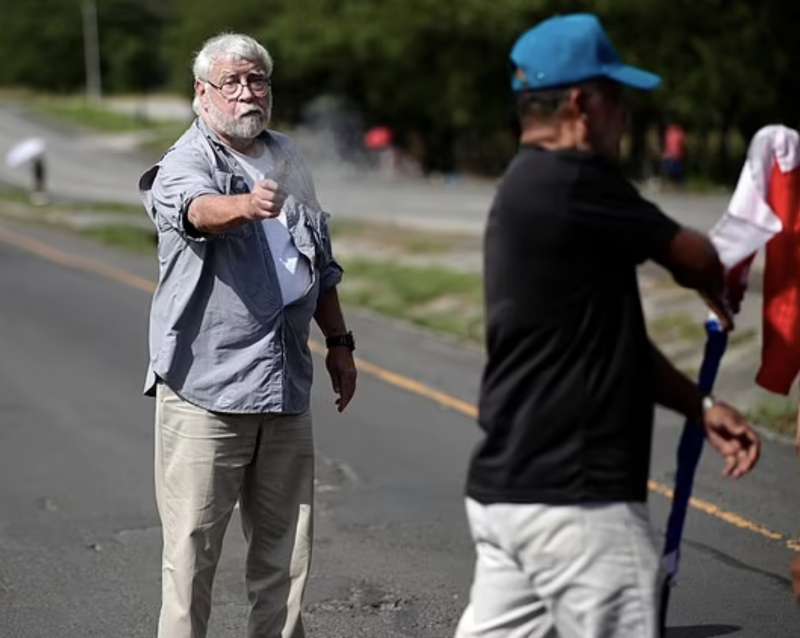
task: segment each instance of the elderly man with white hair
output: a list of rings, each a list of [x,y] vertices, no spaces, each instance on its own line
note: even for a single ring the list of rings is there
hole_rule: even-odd
[[[326,361],[340,413],[355,393],[354,340],[344,323],[336,289],[343,272],[332,256],[327,217],[318,203],[309,170],[289,137],[267,129],[271,113],[271,56],[258,42],[242,34],[222,34],[207,41],[194,59],[196,121],[154,167],[141,176],[140,188],[147,211],[158,231],[159,282],[153,298],[150,320],[150,357],[144,393],[155,396],[155,480],[157,505],[163,528],[162,598],[159,638],[198,638],[206,635],[214,573],[220,556],[224,532],[238,500],[247,547],[246,586],[251,605],[248,636],[303,638],[301,605],[311,557],[314,454],[309,399],[313,365],[307,342],[312,316],[325,334],[328,349]]]

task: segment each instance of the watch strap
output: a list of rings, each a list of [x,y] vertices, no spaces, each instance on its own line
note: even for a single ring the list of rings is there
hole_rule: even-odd
[[[343,334],[328,336],[325,341],[327,348],[338,347],[346,347],[351,351],[355,350],[355,340],[352,331],[349,331]]]

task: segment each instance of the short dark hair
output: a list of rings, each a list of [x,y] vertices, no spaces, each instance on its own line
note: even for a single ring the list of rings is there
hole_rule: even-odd
[[[536,91],[525,91],[521,92],[516,95],[516,108],[517,114],[521,122],[526,122],[530,120],[549,120],[553,118],[563,106],[569,95],[570,87],[565,87],[561,88]]]
[[[621,99],[621,85],[612,81],[600,78],[587,81],[579,84],[538,91],[527,90],[516,94],[516,106],[517,114],[521,123],[532,121],[547,122],[555,117],[568,99],[570,91],[575,88],[579,88],[589,93],[601,93],[606,99],[617,101]]]

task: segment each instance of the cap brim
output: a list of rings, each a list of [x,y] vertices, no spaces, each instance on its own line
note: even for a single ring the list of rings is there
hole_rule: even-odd
[[[662,81],[660,76],[631,66],[623,65],[608,67],[606,70],[606,76],[611,79],[621,84],[637,89],[645,91],[651,91],[659,87]]]

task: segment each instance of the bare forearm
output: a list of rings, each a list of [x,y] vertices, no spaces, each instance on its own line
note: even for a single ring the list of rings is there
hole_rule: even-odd
[[[749,472],[755,466],[760,454],[760,442],[758,436],[749,425],[744,417],[733,407],[723,402],[712,402],[712,406],[704,408],[701,392],[688,378],[677,370],[654,345],[651,345],[655,377],[656,402],[681,414],[703,429],[706,439],[725,459],[724,475],[738,478]]]
[[[345,334],[347,330],[345,322],[339,301],[336,287],[332,287],[321,295],[318,302],[314,317],[318,325],[326,337]]]
[[[702,395],[695,384],[682,373],[675,368],[672,364],[655,345],[651,344],[653,361],[656,393],[655,398],[656,403],[698,422],[702,420]]]
[[[677,283],[685,287],[691,288],[710,296],[716,296],[722,293],[724,285],[724,270],[713,245],[709,239],[703,234],[688,228],[682,228],[675,236],[664,254],[659,260],[673,275]]]
[[[196,198],[190,205],[187,215],[189,221],[194,228],[203,233],[217,234],[238,226],[248,221],[251,208],[249,193],[240,195],[206,195]]]
[[[733,315],[724,294],[724,270],[713,244],[705,235],[688,228],[681,228],[661,255],[657,257],[657,261],[670,271],[678,284],[698,291],[719,319],[724,330],[732,330],[734,326]]]
[[[193,200],[187,212],[188,221],[194,228],[203,233],[216,234],[251,221],[276,218],[279,214],[287,195],[275,180],[267,179],[255,183],[250,193],[235,195],[203,195]]]

